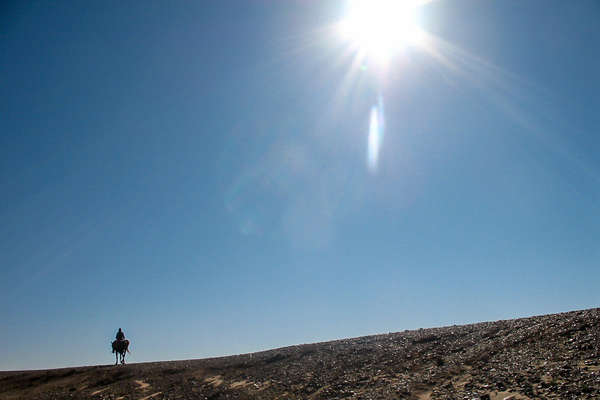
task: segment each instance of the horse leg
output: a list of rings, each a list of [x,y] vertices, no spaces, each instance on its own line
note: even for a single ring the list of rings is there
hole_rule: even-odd
[[[116,360],[115,365],[118,365],[118,360],[119,354],[116,350],[115,352],[115,354]]]

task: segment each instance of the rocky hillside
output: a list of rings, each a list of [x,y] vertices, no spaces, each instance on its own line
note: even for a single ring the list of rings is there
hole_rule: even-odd
[[[136,364],[121,366],[101,366],[39,371],[0,373],[0,399],[110,399],[114,400],[145,399],[419,399],[600,399],[600,308],[566,313],[512,320],[400,332],[320,343],[294,346],[245,355],[198,360]]]

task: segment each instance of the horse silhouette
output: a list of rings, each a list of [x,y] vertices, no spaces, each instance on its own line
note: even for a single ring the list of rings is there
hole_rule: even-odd
[[[126,352],[130,352],[128,349],[129,344],[129,340],[123,339],[125,340],[116,340],[112,342],[112,353],[115,353],[116,359],[115,365],[118,365],[119,361],[119,355],[121,359],[121,364],[125,364],[125,356]]]

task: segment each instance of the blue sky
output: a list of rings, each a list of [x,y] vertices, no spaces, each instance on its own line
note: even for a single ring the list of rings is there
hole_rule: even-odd
[[[399,48],[383,67],[367,57],[356,65],[357,51],[333,29],[347,11],[345,1],[255,1],[221,2],[16,2],[0,7],[0,306],[0,342],[0,370],[24,369],[110,363],[109,343],[120,326],[132,342],[131,362],[196,358],[241,353],[281,346],[408,329],[502,319],[598,306],[600,215],[600,78],[600,53],[600,6],[597,2],[440,0],[419,7],[417,20],[429,39],[428,45]],[[367,164],[371,109],[378,104],[384,121],[376,169]]]

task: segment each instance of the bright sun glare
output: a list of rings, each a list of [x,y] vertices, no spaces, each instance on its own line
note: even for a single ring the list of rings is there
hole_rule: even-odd
[[[421,44],[425,35],[417,23],[415,10],[418,2],[413,0],[349,0],[347,14],[339,26],[340,32],[345,39],[349,40],[352,45],[365,55],[380,62],[386,62],[397,51],[408,46]]]

